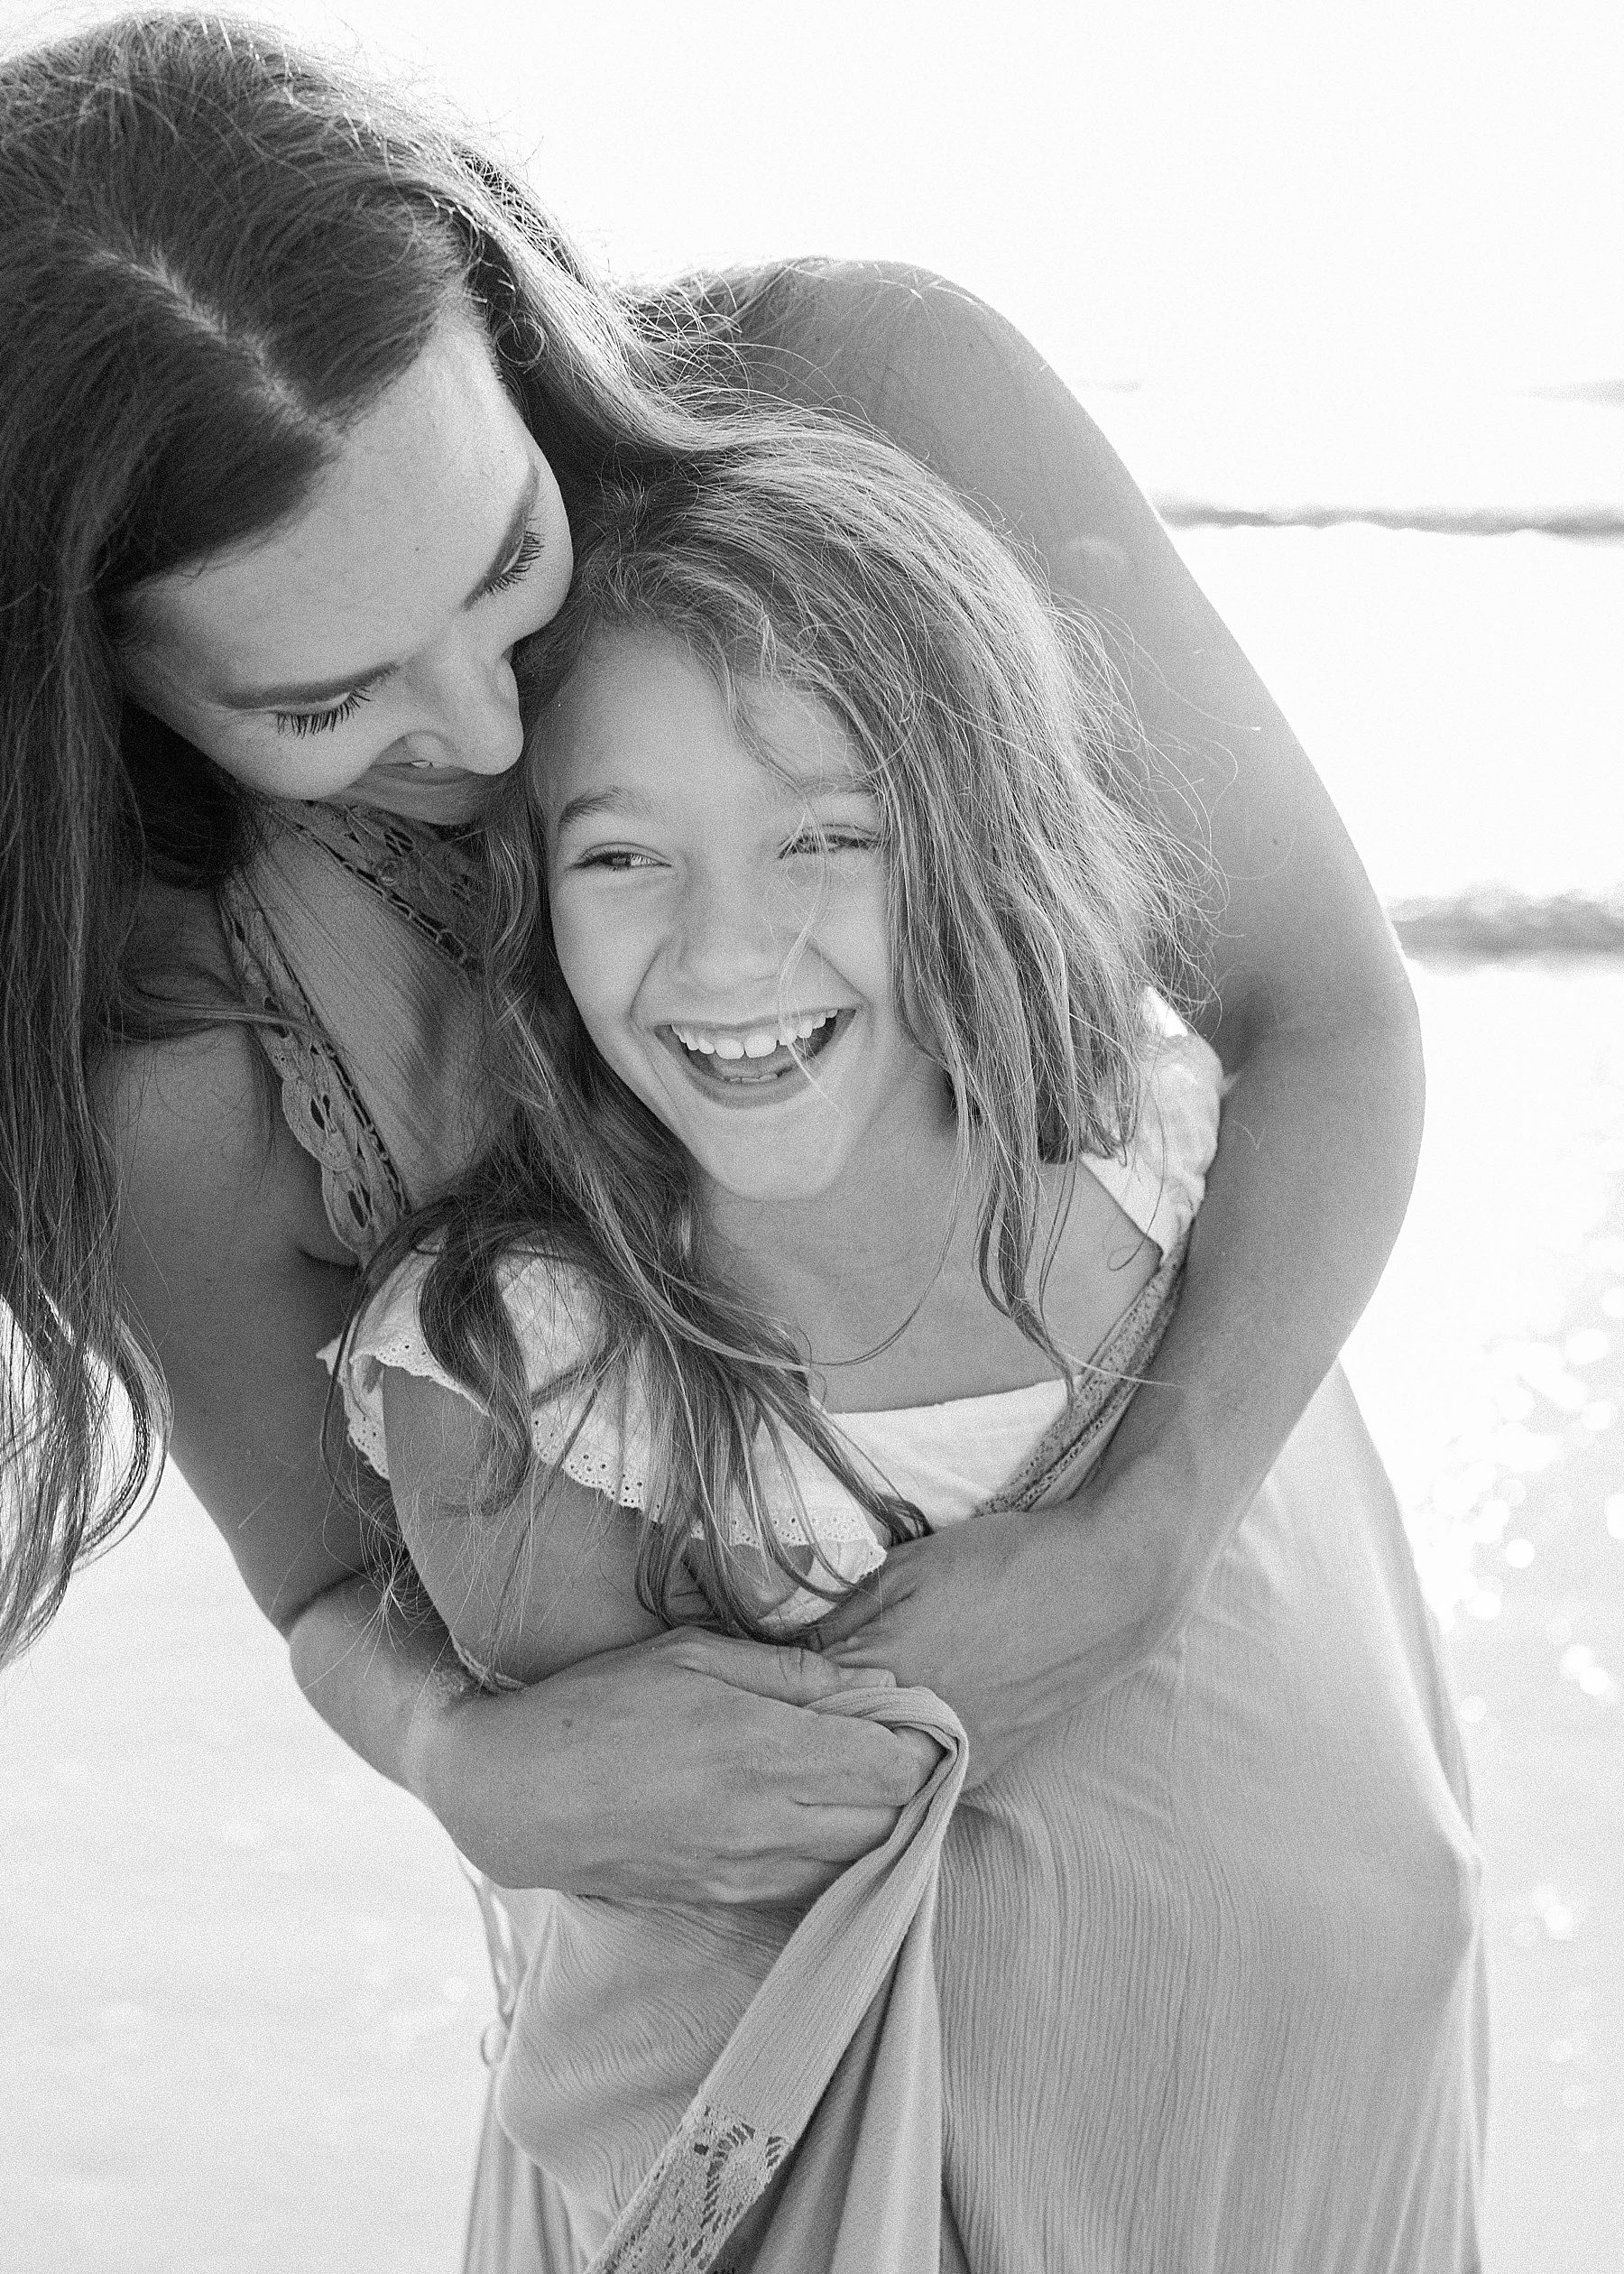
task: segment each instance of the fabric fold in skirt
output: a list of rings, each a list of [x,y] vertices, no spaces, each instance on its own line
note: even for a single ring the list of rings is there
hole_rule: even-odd
[[[829,1702],[927,1729],[944,1749],[939,1769],[882,1848],[852,1866],[802,1918],[486,1892],[514,1934],[511,2038],[496,2080],[470,2234],[469,2274],[652,2274],[656,2268],[764,2274],[1137,2273],[1152,2265],[1187,2274],[1472,2274],[1487,2082],[1478,1867],[1462,1755],[1437,1646],[1393,1497],[1343,1376],[1333,1371],[1177,1637],[1094,1702],[1051,1723],[1003,1770],[964,1794],[963,1731],[929,1694],[881,1689]]]

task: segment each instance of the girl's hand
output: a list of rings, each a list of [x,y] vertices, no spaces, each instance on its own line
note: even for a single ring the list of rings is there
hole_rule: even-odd
[[[937,1760],[935,1746],[857,1718],[818,1713],[818,1702],[844,1690],[890,1685],[883,1669],[841,1668],[807,1650],[678,1631],[586,1660],[528,1689],[493,1696],[438,1683],[422,1692],[409,1780],[470,1859],[503,1886],[549,1885],[585,1894],[709,1903],[810,1903],[851,1862],[888,1837],[900,1808],[927,1780]]]

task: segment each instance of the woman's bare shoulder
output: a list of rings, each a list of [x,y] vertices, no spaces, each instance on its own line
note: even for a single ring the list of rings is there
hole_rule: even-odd
[[[1121,609],[1137,580],[1164,581],[1170,563],[1167,541],[1133,482],[1088,413],[1019,328],[972,291],[937,273],[901,262],[803,259],[733,280],[730,296],[742,349],[756,384],[789,401],[862,420],[933,467],[1019,541],[1035,545],[1057,583],[1096,608]]]
[[[1026,343],[975,296],[934,272],[903,262],[803,257],[723,279],[722,288],[744,351],[763,383],[808,406],[849,409],[884,425],[888,397],[905,396],[944,355],[956,382],[963,357],[990,355],[1001,362],[1018,358]]]

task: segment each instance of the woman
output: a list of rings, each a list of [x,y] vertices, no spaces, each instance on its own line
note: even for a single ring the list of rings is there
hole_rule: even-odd
[[[106,25],[0,73],[0,467],[6,1100],[1,1132],[5,1297],[31,1361],[7,1425],[30,1455],[5,1576],[5,1642],[14,1649],[51,1613],[81,1547],[137,1505],[168,1383],[176,1458],[217,1520],[317,1707],[367,1760],[423,1797],[466,1853],[504,1882],[630,1895],[684,1886],[705,1900],[804,1900],[887,1835],[926,1764],[882,1728],[808,1710],[874,1666],[944,1696],[967,1728],[973,1781],[1176,1633],[1373,1286],[1408,1194],[1421,1106],[1413,1007],[1379,911],[1311,771],[1108,450],[1022,342],[946,286],[881,271],[794,272],[710,293],[704,329],[675,307],[628,310],[601,294],[514,184],[418,121],[217,19]],[[1235,1082],[1179,1311],[1153,1373],[1178,1393],[1137,1400],[1084,1505],[899,1549],[875,1596],[828,1622],[829,1659],[676,1634],[495,1700],[461,1680],[433,1624],[374,1630],[363,1521],[327,1481],[316,1350],[342,1323],[355,1266],[401,1206],[454,1172],[470,1132],[388,1107],[413,1092],[403,1056],[371,1094],[285,989],[268,906],[345,913],[328,938],[348,979],[323,1003],[352,1015],[356,1048],[431,1049],[445,959],[460,879],[453,849],[411,822],[463,823],[521,744],[508,655],[561,597],[570,496],[599,467],[679,452],[724,361],[756,389],[863,415],[939,467],[1118,627],[1122,667],[1161,754],[1157,788],[1173,827],[1210,845],[1228,892],[1206,1030]],[[106,1394],[98,1353],[125,1382],[138,1426],[112,1502],[101,1469]],[[346,430],[385,403],[389,434],[352,491],[326,479]],[[489,352],[440,337],[448,306],[466,309]],[[294,1122],[263,1110],[268,1048]]]

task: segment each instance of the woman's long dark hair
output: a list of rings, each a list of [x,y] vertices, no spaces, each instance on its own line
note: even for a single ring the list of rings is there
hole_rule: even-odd
[[[692,437],[680,357],[634,325],[513,180],[447,129],[256,27],[216,15],[126,17],[0,63],[0,1662],[34,1636],[58,1606],[74,1564],[143,1505],[168,1428],[161,1377],[118,1306],[113,1269],[119,1201],[114,1155],[96,1112],[97,1066],[112,1044],[177,1031],[184,1021],[134,962],[136,913],[147,880],[208,890],[243,862],[253,842],[254,803],[220,769],[122,696],[115,656],[131,596],[143,581],[281,524],[300,509],[346,429],[406,369],[459,298],[484,315],[503,377],[549,458],[570,508],[604,473],[668,462]]]

